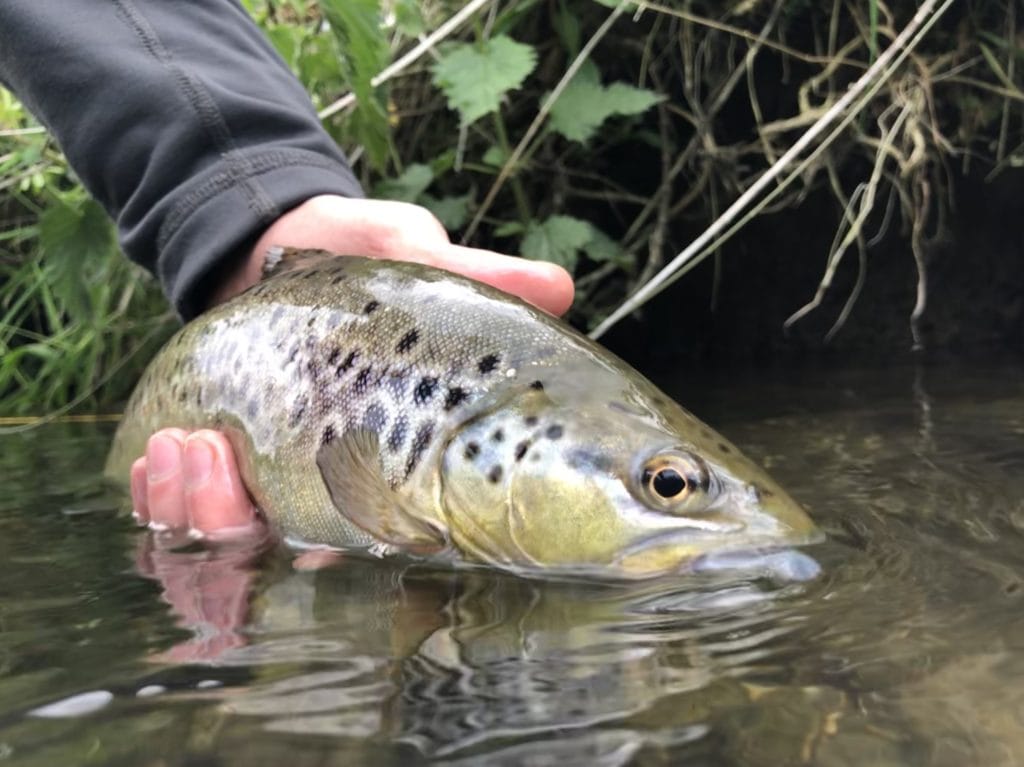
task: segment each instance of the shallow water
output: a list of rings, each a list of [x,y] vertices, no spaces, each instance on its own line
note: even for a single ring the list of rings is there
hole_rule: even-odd
[[[1024,367],[1003,365],[984,369],[912,368],[870,372],[807,371],[774,376],[748,372],[667,387],[682,401],[764,463],[829,532],[828,542],[806,549],[822,567],[822,576],[805,584],[723,573],[627,588],[538,582],[482,573],[440,573],[357,560],[320,572],[295,572],[284,554],[168,547],[119,517],[98,479],[110,428],[55,424],[25,435],[0,437],[0,556],[0,761],[15,764],[210,765],[486,764],[491,765],[1015,765],[1024,758]]]

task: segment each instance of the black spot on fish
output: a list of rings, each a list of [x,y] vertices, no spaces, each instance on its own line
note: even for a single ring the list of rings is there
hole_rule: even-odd
[[[334,427],[332,424],[328,424],[323,431],[321,439],[321,445],[327,445],[334,441],[336,435]]]
[[[562,437],[564,433],[564,430],[562,426],[558,424],[553,424],[546,429],[545,436],[550,439],[556,440]]]
[[[501,480],[503,473],[501,465],[494,465],[490,470],[487,475],[488,479],[491,483],[497,484]]]
[[[718,448],[724,453],[730,453],[732,452],[731,448],[727,445],[723,443],[719,443]]]
[[[531,440],[524,440],[516,445],[514,455],[516,461],[520,461],[525,455],[531,445]]]
[[[433,424],[427,423],[422,425],[415,435],[409,457],[406,464],[405,475],[407,477],[412,473],[421,458],[429,443],[433,432]]]
[[[332,367],[336,364],[341,353],[340,347],[333,347],[327,359],[327,364]]]
[[[388,448],[390,452],[394,453],[398,452],[405,440],[408,424],[407,419],[403,416],[399,416],[394,425],[390,433],[388,440]]]
[[[492,433],[491,438],[493,442],[499,443],[504,440],[504,434],[502,429],[498,428]]]
[[[360,352],[357,349],[349,353],[336,369],[336,376],[341,377],[346,372],[354,366],[356,359],[360,356]]]
[[[414,392],[414,400],[416,404],[424,404],[430,400],[434,393],[437,387],[438,379],[434,377],[425,377],[418,382]]]
[[[583,448],[577,448],[569,451],[567,455],[567,462],[571,468],[585,470],[592,470],[600,472],[607,472],[611,470],[613,466],[611,458],[606,454],[595,452],[589,449]]]
[[[311,269],[307,271],[302,275],[302,279],[308,280],[319,276],[319,271]]]
[[[365,393],[367,389],[372,372],[372,366],[367,366],[358,373],[353,385],[353,392],[358,395],[366,394]]]
[[[464,457],[468,460],[472,461],[474,459],[479,455],[480,451],[479,443],[471,442],[467,443],[464,453]]]
[[[397,345],[395,349],[397,353],[405,353],[412,349],[417,343],[419,339],[419,333],[417,329],[413,329],[407,333],[402,338]]]
[[[311,378],[315,381],[320,378],[321,368],[321,363],[315,358],[311,358],[307,364],[307,370]]]
[[[277,306],[272,313],[270,319],[270,325],[272,326],[278,323],[283,318],[285,311],[283,307]]]
[[[316,315],[312,315],[307,321],[307,328],[312,328],[315,323],[317,318]]]
[[[379,308],[379,301],[373,300],[364,305],[364,314],[369,315],[371,314]]]
[[[499,362],[500,358],[498,355],[492,354],[488,354],[479,360],[478,367],[480,374],[485,375],[495,370]]]
[[[287,359],[287,363],[292,363],[295,359],[299,351],[300,347],[300,343],[295,343],[290,351]]]
[[[444,405],[445,411],[450,411],[468,398],[468,394],[464,389],[457,387],[453,387],[448,390]]]
[[[376,403],[369,406],[365,412],[363,422],[365,427],[377,433],[382,432],[387,422],[387,414],[383,407]]]
[[[538,417],[534,415],[531,415],[524,417],[524,424],[531,427],[534,426],[538,423]]]
[[[331,285],[337,286],[341,283],[346,279],[346,275],[342,274],[338,274],[330,280]]]
[[[540,391],[544,390],[544,386],[543,382],[539,380],[535,380],[530,384],[530,388],[534,390]]]
[[[304,416],[308,402],[306,397],[304,396],[297,401],[289,416],[288,425],[289,428],[295,428]]]

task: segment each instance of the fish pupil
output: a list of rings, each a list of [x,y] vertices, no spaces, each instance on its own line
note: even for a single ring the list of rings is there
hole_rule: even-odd
[[[652,482],[652,486],[655,492],[660,496],[664,498],[670,499],[675,497],[685,490],[687,483],[685,478],[674,469],[666,467],[654,474]]]

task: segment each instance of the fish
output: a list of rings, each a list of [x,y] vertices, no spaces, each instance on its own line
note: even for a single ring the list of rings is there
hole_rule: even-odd
[[[680,406],[625,362],[558,319],[510,295],[464,277],[420,264],[278,249],[263,281],[188,323],[169,340],[146,369],[126,407],[108,457],[106,474],[124,481],[151,433],[166,427],[218,429],[227,435],[254,503],[287,545],[324,547],[376,556],[400,555],[457,565],[486,566],[516,573],[635,579],[684,572],[704,555],[799,546],[820,540],[818,528],[800,505],[734,445]]]

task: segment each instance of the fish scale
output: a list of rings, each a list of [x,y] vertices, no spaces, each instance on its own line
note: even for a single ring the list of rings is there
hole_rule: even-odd
[[[421,265],[308,253],[294,254],[263,282],[185,326],[154,359],[129,402],[108,461],[108,473],[123,479],[151,433],[167,427],[221,429],[232,443],[244,481],[258,507],[289,541],[346,548],[422,550],[515,569],[618,567],[616,556],[653,533],[717,530],[716,547],[727,546],[737,523],[718,520],[725,501],[754,512],[750,499],[762,492],[792,505],[755,518],[758,536],[774,540],[793,528],[803,534],[814,527],[776,485],[718,435],[670,400],[627,365],[563,324],[527,304],[476,282]],[[707,461],[728,493],[715,498],[714,513],[694,522],[679,510],[648,503],[638,460],[667,446],[702,465]],[[531,509],[519,507],[520,499],[530,499]]]

